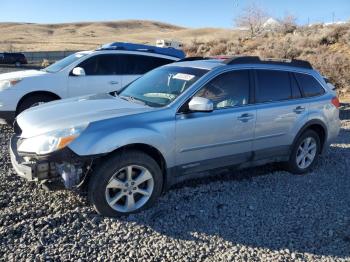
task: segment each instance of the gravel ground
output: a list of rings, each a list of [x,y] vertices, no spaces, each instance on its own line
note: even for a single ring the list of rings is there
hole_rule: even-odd
[[[66,191],[47,192],[31,184],[16,177],[11,169],[7,146],[11,131],[1,126],[0,141],[0,256],[6,261],[32,259],[43,260],[103,260],[112,259],[128,261],[144,260],[161,261],[206,261],[261,260],[282,261],[329,260],[350,261],[350,178],[349,174],[350,160],[350,121],[344,119],[340,136],[327,155],[322,158],[314,172],[304,176],[294,176],[272,165],[241,171],[222,171],[217,177],[188,182],[173,189],[162,197],[155,207],[140,214],[120,219],[103,218],[95,214],[84,195]]]
[[[337,142],[333,144],[328,154],[322,158],[314,172],[304,176],[296,176],[281,170],[278,166],[272,165],[240,171],[221,170],[216,177],[187,182],[167,192],[154,208],[139,214],[119,219],[104,218],[97,215],[88,204],[85,195],[66,191],[47,192],[15,176],[11,169],[7,146],[12,132],[7,128],[0,125],[0,260],[8,261],[27,260],[49,261],[72,260],[80,260],[153,261],[288,261],[350,261],[350,119],[342,120],[342,129]]]

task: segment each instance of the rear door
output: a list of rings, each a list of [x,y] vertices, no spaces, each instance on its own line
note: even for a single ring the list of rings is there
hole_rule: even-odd
[[[250,74],[249,70],[238,70],[221,74],[204,86],[195,96],[204,97],[213,101],[214,105],[214,112],[179,112],[176,117],[176,160],[179,174],[184,174],[201,171],[224,166],[232,165],[247,161],[252,156],[252,146],[254,135],[256,112],[255,106],[251,104],[250,89]]]
[[[141,76],[146,73],[160,66],[175,62],[174,60],[158,57],[148,55],[132,54],[119,54],[119,58],[121,69],[120,73],[122,76],[122,85],[123,87]]]
[[[308,115],[308,104],[306,100],[302,98],[302,94],[293,74],[286,71],[275,70],[257,69],[255,71],[256,95],[257,117],[255,133],[255,138],[253,147],[256,159],[268,158],[274,156],[282,156],[288,154],[289,147],[293,142],[296,130],[299,130],[302,124],[306,122]]]
[[[4,53],[0,53],[0,64],[4,64]]]
[[[88,58],[84,61],[80,63],[77,67],[82,67],[85,71],[86,76],[75,76],[70,73],[68,81],[69,91],[69,96],[73,97],[76,96],[99,93],[105,93],[119,90],[121,87],[121,76],[119,73],[119,60],[117,54],[99,54],[92,57]]]

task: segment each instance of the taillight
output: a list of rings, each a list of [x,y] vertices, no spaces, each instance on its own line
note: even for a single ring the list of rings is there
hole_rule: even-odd
[[[340,102],[338,98],[339,97],[333,97],[331,101],[333,105],[337,108],[341,107],[340,106]]]

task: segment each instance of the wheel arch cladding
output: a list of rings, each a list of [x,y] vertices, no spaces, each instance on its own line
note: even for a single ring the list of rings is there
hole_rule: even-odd
[[[307,130],[312,130],[316,132],[319,136],[321,145],[321,147],[320,151],[322,152],[324,146],[327,139],[327,128],[325,124],[322,121],[318,120],[311,120],[302,127],[299,131],[293,142],[293,146],[294,145],[298,138]]]
[[[111,156],[111,155],[120,153],[123,154],[123,152],[128,151],[139,151],[144,153],[148,155],[156,161],[156,162],[159,166],[162,172],[163,178],[163,183],[162,187],[164,191],[167,187],[168,175],[169,175],[167,171],[167,164],[165,159],[163,155],[158,149],[153,146],[147,144],[141,143],[133,143],[135,144],[130,144],[120,147],[109,153],[103,157],[105,159]]]
[[[17,113],[20,106],[23,102],[24,101],[28,98],[32,96],[36,96],[41,95],[51,96],[54,100],[58,100],[62,98],[61,97],[54,93],[49,91],[36,91],[25,94],[19,101],[18,101],[16,109],[16,111]]]

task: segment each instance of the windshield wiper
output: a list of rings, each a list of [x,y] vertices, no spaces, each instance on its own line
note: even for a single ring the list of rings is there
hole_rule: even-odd
[[[146,105],[147,104],[143,101],[134,97],[130,96],[118,96],[121,98],[125,100],[133,103],[137,103],[142,105]]]

